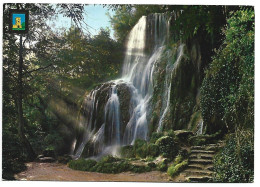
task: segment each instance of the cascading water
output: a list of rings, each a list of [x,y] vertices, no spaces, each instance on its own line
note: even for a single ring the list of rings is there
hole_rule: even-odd
[[[120,79],[109,82],[107,87],[104,85],[102,89],[92,91],[85,102],[85,114],[80,121],[85,130],[83,136],[75,149],[74,154],[77,159],[81,155],[87,142],[91,142],[93,146],[93,152],[99,155],[112,154],[117,154],[116,148],[119,146],[133,144],[137,138],[141,139],[148,140],[148,125],[147,118],[149,111],[149,104],[153,95],[153,75],[155,64],[160,61],[161,55],[165,50],[165,41],[169,35],[169,17],[165,14],[155,14],[147,16],[143,16],[134,27],[131,31],[128,38],[126,54],[124,61],[122,76]],[[174,69],[179,62],[183,52],[183,45],[181,45],[178,53],[178,57],[176,63],[168,62],[166,69],[165,87],[166,99],[163,105],[161,118],[158,127],[158,132],[161,127],[164,119],[169,107],[171,84],[171,80]],[[119,88],[123,86],[126,88],[130,94],[128,110],[127,121],[123,126],[123,115],[120,106],[122,104],[119,98]],[[103,121],[99,122],[98,114],[102,104],[101,98],[101,94],[106,102],[103,108]],[[101,93],[102,90],[110,90],[108,94]]]
[[[203,133],[203,120],[200,120],[198,124],[198,129],[196,133],[196,135],[202,135]]]
[[[169,110],[170,104],[170,95],[172,83],[171,84],[173,74],[175,73],[177,68],[180,63],[181,59],[182,59],[183,55],[184,44],[183,44],[179,46],[177,54],[178,54],[177,59],[173,65],[172,62],[168,60],[166,68],[166,75],[164,87],[164,91],[165,95],[164,98],[168,98],[163,100],[163,107],[164,109],[159,121],[159,126],[158,124],[157,132],[163,131],[162,130],[162,128],[164,120],[166,115]],[[166,59],[171,59],[170,56],[171,55],[173,55],[169,52],[171,51],[167,51],[168,58]]]

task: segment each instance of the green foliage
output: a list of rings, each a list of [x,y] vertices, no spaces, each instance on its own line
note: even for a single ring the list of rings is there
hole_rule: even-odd
[[[163,132],[153,132],[150,139],[150,143],[154,143],[160,138],[163,136]]]
[[[238,131],[234,134],[229,135],[226,141],[225,145],[219,153],[215,156],[214,161],[214,170],[216,173],[213,179],[214,182],[233,182],[231,183],[238,182],[253,182],[254,178],[254,134],[252,130],[245,130],[241,131]]]
[[[144,158],[149,157],[153,158],[159,155],[159,146],[153,143],[147,143],[145,140],[137,139],[134,144],[133,146],[129,145],[121,147],[120,152],[121,156],[125,158]]]
[[[73,169],[77,170],[86,171],[91,171],[92,169],[97,163],[95,160],[87,159],[87,160],[82,158],[81,159],[75,160],[73,160],[69,161],[68,166]]]
[[[44,139],[44,143],[46,147],[47,150],[59,150],[60,146],[61,148],[63,144],[63,140],[62,137],[59,133],[55,132],[52,133],[47,135]]]
[[[145,140],[137,139],[136,139],[133,146],[134,152],[136,156],[136,157],[141,158],[145,158],[147,155],[147,142]]]
[[[157,140],[155,144],[159,146],[160,154],[165,157],[168,158],[173,158],[178,154],[179,148],[177,144],[175,143],[173,138],[169,136],[164,136],[162,137]]]
[[[163,172],[167,171],[168,167],[168,165],[166,163],[162,162],[157,165],[157,169],[162,172]]]
[[[129,171],[130,165],[129,163],[125,161],[113,162],[105,162],[104,160],[99,162],[95,165],[95,167],[90,171],[94,172],[109,173],[118,173],[126,171]]]
[[[100,162],[105,163],[110,163],[120,161],[120,159],[112,156],[110,155],[103,157],[100,161]]]
[[[125,146],[124,146],[120,148],[120,153],[122,157],[127,158],[132,158],[136,155],[134,155],[133,146],[129,145]]]
[[[178,154],[174,160],[174,163],[172,164],[176,165],[183,161],[183,156],[180,154]]]
[[[104,157],[98,162],[95,161],[90,159],[87,160],[85,159],[71,160],[68,164],[69,167],[76,170],[87,171],[105,173],[113,173],[113,174],[130,171],[136,173],[148,172],[151,171],[151,167],[149,166],[139,166],[130,164],[128,161],[122,159],[116,158],[112,156],[107,156],[105,157]]]
[[[151,144],[153,143],[149,144],[148,143],[147,150],[147,155],[153,157],[155,157],[159,155],[159,146],[155,144]]]
[[[152,170],[149,166],[141,166],[133,165],[130,167],[130,171],[135,173],[139,173],[148,172]]]
[[[185,6],[180,6],[176,7],[176,11],[178,16],[175,22],[173,23],[172,28],[178,33],[181,31],[182,38],[185,39],[192,37],[199,33],[200,34],[204,33],[206,35],[203,37],[207,37],[211,35],[215,40],[219,34],[222,25],[224,25],[226,17],[225,13],[231,10],[235,7],[213,6],[202,6],[194,5],[196,6],[191,6],[183,5]]]
[[[168,168],[167,173],[169,176],[173,177],[180,173],[184,168],[185,170],[185,168],[188,164],[188,160],[186,160],[182,161],[182,162],[175,165],[176,164],[173,164]]]
[[[191,117],[188,127],[188,128],[194,132],[195,131],[196,133],[198,123],[199,123],[202,117],[201,116],[201,111],[199,110],[195,112],[194,112]]]
[[[227,20],[228,24],[224,32],[225,38],[224,42],[220,49],[217,50],[209,69],[206,72],[206,77],[203,81],[201,89],[201,103],[202,115],[208,130],[208,131],[213,132],[219,129],[227,128],[232,131],[233,131],[236,126],[247,127],[253,127],[254,121],[254,11],[249,9],[245,9],[236,12]]]

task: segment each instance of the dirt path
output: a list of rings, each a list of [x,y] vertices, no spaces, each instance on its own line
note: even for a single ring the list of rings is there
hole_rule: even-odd
[[[135,173],[127,172],[116,174],[108,174],[92,172],[88,172],[73,170],[63,164],[55,163],[42,163],[32,162],[27,164],[27,170],[14,176],[17,180],[21,180],[42,181],[120,181],[153,182],[170,182],[167,174],[157,171],[148,172],[139,174]]]

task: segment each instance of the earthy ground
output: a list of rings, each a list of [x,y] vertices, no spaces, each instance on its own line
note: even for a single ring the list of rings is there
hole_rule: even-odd
[[[108,174],[92,172],[88,172],[73,170],[63,164],[55,163],[42,163],[32,162],[27,164],[27,170],[14,176],[17,180],[21,180],[42,181],[125,181],[148,182],[170,182],[168,175],[166,173],[155,171],[144,173],[137,174],[137,173],[126,172],[117,174]]]

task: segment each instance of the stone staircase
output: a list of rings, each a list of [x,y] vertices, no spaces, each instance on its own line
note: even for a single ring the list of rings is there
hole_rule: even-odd
[[[209,144],[201,146],[192,146],[189,158],[189,163],[186,169],[180,173],[184,176],[186,182],[208,182],[211,178],[212,180],[213,170],[213,158],[215,154],[217,149],[222,145],[222,142],[220,142],[216,144]]]

